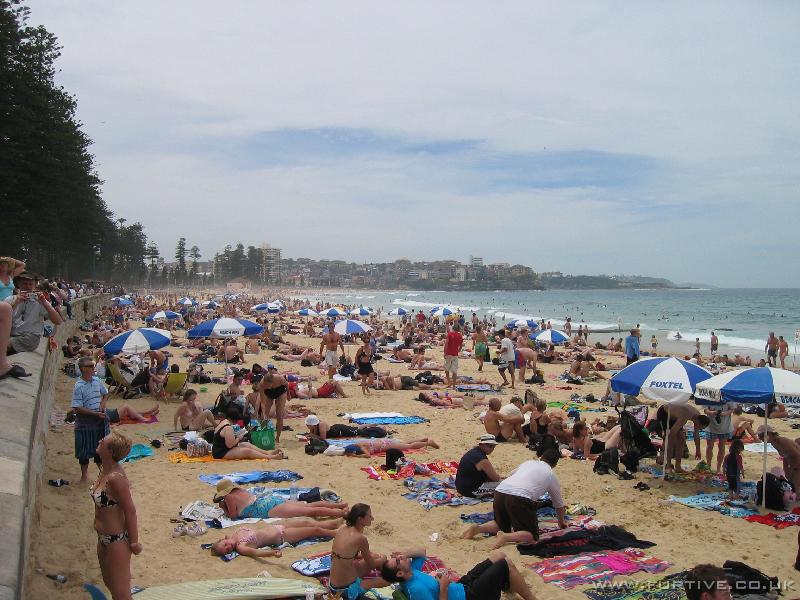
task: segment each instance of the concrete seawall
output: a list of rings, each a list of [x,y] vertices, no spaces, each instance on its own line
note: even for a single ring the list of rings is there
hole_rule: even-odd
[[[0,538],[0,600],[16,600],[24,597],[24,570],[29,549],[30,531],[38,516],[35,511],[37,494],[43,482],[45,444],[54,397],[55,378],[64,360],[60,347],[70,335],[74,335],[83,321],[97,314],[102,307],[110,304],[111,295],[99,295],[78,299],[73,302],[73,319],[56,328],[55,337],[58,346],[53,352],[48,351],[47,340],[43,339],[37,351],[13,356],[12,362],[22,365],[33,375],[19,380],[10,378],[0,382],[0,497],[0,529],[4,533]]]

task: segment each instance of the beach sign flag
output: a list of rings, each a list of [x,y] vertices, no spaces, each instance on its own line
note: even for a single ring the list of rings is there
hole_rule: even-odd
[[[334,331],[341,335],[354,334],[359,334],[371,331],[371,327],[362,322],[355,320],[339,320],[334,325]]]
[[[570,339],[565,332],[553,329],[546,329],[539,333],[530,335],[531,339],[543,343],[561,344],[566,342]]]
[[[761,404],[765,404],[775,401],[788,405],[800,406],[800,375],[787,370],[768,367],[759,367],[755,368],[747,368],[726,372],[708,379],[699,384],[695,393],[697,404],[721,404],[729,402]]]
[[[696,387],[701,383],[711,378],[712,374],[707,370],[691,362],[671,357],[644,357],[626,367],[611,378],[610,383],[612,391],[632,396],[636,396],[641,393],[649,399],[671,403],[686,403],[695,392]]]
[[[230,318],[226,318],[212,319],[199,324],[188,331],[187,338],[191,339],[202,338],[233,338],[241,336],[249,336],[258,335],[264,332],[264,327],[248,320]]]
[[[171,335],[169,331],[156,328],[141,328],[124,332],[111,339],[102,347],[106,355],[127,354],[132,354],[145,352],[149,350],[155,350],[168,346],[171,342]]]

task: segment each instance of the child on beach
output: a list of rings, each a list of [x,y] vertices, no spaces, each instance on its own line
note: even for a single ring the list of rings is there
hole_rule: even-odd
[[[729,488],[729,497],[732,499],[740,498],[739,493],[739,488],[740,482],[744,475],[743,468],[743,463],[741,454],[744,448],[744,445],[741,439],[733,439],[730,446],[729,453],[724,457],[723,465]]]

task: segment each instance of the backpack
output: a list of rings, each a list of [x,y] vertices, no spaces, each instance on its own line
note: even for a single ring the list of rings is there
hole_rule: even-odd
[[[736,596],[753,594],[758,595],[763,595],[776,590],[780,590],[778,577],[770,577],[758,570],[744,563],[736,561],[726,560],[723,565],[727,580],[731,588],[731,593]]]
[[[777,476],[772,473],[766,473],[766,508],[777,511],[782,511],[789,510],[785,502],[784,493],[793,491],[792,484],[784,477]],[[762,505],[762,496],[763,480],[759,479],[757,486],[757,504]]]
[[[625,448],[634,449],[638,452],[638,458],[656,457],[657,451],[651,440],[646,429],[637,421],[635,417],[625,410],[617,410],[619,417],[619,423],[621,427],[621,435]]]
[[[329,443],[325,440],[315,437],[311,437],[304,448],[305,453],[309,455],[314,455],[323,453],[328,447]]]
[[[620,459],[618,449],[613,448],[605,450],[599,455],[595,461],[593,469],[594,472],[601,475],[609,474],[610,471],[619,474],[619,467]]]

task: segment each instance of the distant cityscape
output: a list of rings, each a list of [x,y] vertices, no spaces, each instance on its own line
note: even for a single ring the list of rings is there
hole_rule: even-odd
[[[358,263],[340,260],[282,257],[282,250],[264,242],[261,246],[228,245],[211,260],[190,262],[195,283],[205,285],[230,285],[241,288],[269,285],[289,287],[325,287],[371,289],[516,290],[543,289],[620,289],[637,287],[660,288],[677,287],[667,279],[638,276],[614,275],[570,275],[555,271],[537,273],[531,266],[501,262],[486,264],[483,257],[471,255],[465,263],[457,260],[413,261],[406,258],[399,258],[391,262]],[[177,270],[178,263],[157,258],[150,264],[150,271],[158,280],[151,283],[171,283],[169,275]]]

